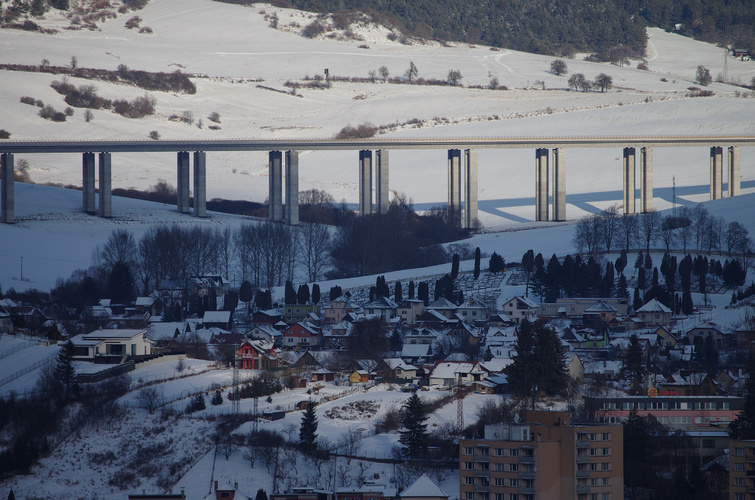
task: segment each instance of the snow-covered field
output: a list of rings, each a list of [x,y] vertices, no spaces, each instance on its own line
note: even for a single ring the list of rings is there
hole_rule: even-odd
[[[12,133],[11,140],[144,139],[154,129],[165,139],[264,138],[330,138],[344,126],[370,122],[377,126],[420,120],[422,125],[392,127],[391,137],[457,137],[611,135],[755,135],[755,96],[738,87],[713,82],[714,97],[687,98],[698,63],[709,68],[714,78],[724,70],[722,49],[650,28],[646,71],[603,64],[567,59],[570,73],[581,72],[591,79],[601,72],[613,76],[614,88],[605,93],[569,91],[566,77],[549,73],[550,57],[457,44],[416,43],[408,46],[387,40],[385,29],[364,26],[353,29],[363,40],[304,39],[291,24],[308,25],[312,15],[261,4],[243,7],[204,0],[153,0],[138,14],[155,34],[143,35],[122,26],[131,13],[100,25],[100,32],[60,30],[55,36],[0,29],[0,63],[67,65],[73,55],[82,67],[116,69],[120,63],[134,69],[201,74],[195,96],[155,92],[157,114],[135,121],[104,111],[95,111],[92,123],[84,122],[82,109],[62,125],[38,118],[36,108],[19,102],[20,96],[31,96],[62,110],[66,105],[49,84],[56,76],[2,71],[0,127]],[[8,480],[18,497],[83,498],[124,498],[126,493],[102,484],[129,464],[105,456],[108,450],[128,456],[138,435],[172,450],[163,462],[189,470],[173,490],[184,489],[191,500],[206,496],[211,479],[234,482],[251,496],[260,486],[271,492],[272,479],[261,463],[251,470],[240,449],[227,460],[210,452],[212,425],[201,419],[166,420],[130,405],[127,416],[114,425],[75,432],[28,476]],[[214,213],[205,221],[177,214],[172,206],[115,198],[111,221],[81,214],[81,192],[16,183],[16,225],[0,225],[0,283],[3,289],[52,288],[58,279],[89,265],[91,250],[117,228],[130,229],[137,238],[152,224],[197,224],[238,227],[246,218]],[[621,151],[574,149],[567,151],[567,224],[534,223],[533,151],[479,151],[480,216],[486,230],[468,241],[486,253],[498,252],[509,261],[518,260],[529,247],[544,255],[572,253],[573,221],[621,202]],[[706,148],[655,149],[655,208],[662,209],[691,204],[708,199],[709,160]],[[391,153],[391,189],[408,194],[420,210],[446,201],[446,160],[444,151],[396,151]],[[208,153],[208,196],[264,201],[268,185],[265,155],[252,153]],[[380,386],[320,405],[320,432],[333,442],[348,428],[369,434],[376,419],[392,405],[400,405],[407,395]],[[300,189],[320,188],[349,203],[357,202],[357,157],[351,153],[303,152],[300,161]],[[384,64],[393,76],[401,76],[412,61],[423,78],[444,79],[451,68],[462,72],[464,88],[337,82],[328,90],[298,90],[296,97],[257,86],[287,91],[284,82],[321,74],[364,77]],[[48,360],[58,348],[5,337],[0,340],[0,381],[13,377],[0,390],[22,392],[33,387],[39,369],[18,375],[19,367]],[[147,188],[162,179],[175,183],[175,156],[170,154],[130,155],[113,156],[113,187]],[[706,203],[712,215],[742,222],[755,235],[755,148],[742,148],[742,196]],[[174,409],[184,409],[191,393],[229,385],[231,373],[191,362],[181,378],[159,384]],[[79,155],[17,155],[15,161],[28,160],[33,181],[81,185]],[[175,377],[176,363],[164,363],[133,371],[131,380],[145,382]],[[366,437],[362,449],[371,456],[387,456],[398,436],[389,434]],[[755,75],[755,63],[728,59],[728,80],[747,84]],[[285,408],[309,396],[302,389],[275,394],[271,403],[260,400],[260,410]],[[94,82],[100,96],[112,99],[138,97],[145,93],[137,88]],[[342,416],[353,415],[348,404],[370,400],[379,409],[356,420],[324,416],[336,408]],[[448,265],[386,274],[387,281],[448,272]],[[726,326],[741,322],[742,309],[717,310],[709,317]],[[429,418],[431,426],[455,421],[457,407],[449,403]],[[301,412],[292,412],[282,420],[260,425],[282,431],[299,423]],[[472,395],[465,399],[465,419],[471,419],[486,396]],[[187,111],[204,122],[201,128],[167,119]],[[344,288],[374,283],[374,276],[340,281]],[[487,86],[493,76],[510,90],[470,89],[471,85]],[[372,463],[370,471],[386,482],[391,468]],[[221,115],[221,130],[210,130],[207,116],[214,111]],[[450,477],[442,486],[458,496],[458,478]],[[229,412],[229,401],[196,416]],[[503,285],[502,297],[522,293],[522,287]],[[264,16],[276,12],[280,28],[272,29]],[[724,306],[730,297],[711,296],[715,305]],[[343,392],[343,387],[327,386],[323,394]],[[122,402],[133,405],[137,393],[132,391]],[[69,22],[52,18],[46,24],[64,26]],[[427,398],[441,397],[440,391],[423,392]],[[155,482],[132,488],[155,490]],[[252,400],[243,400],[242,411],[248,411]],[[70,78],[76,86],[92,82]]]

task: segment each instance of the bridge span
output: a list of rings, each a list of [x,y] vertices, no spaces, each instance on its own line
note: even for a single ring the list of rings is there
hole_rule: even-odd
[[[549,221],[549,193],[552,197],[551,221],[566,221],[566,148],[623,148],[623,204],[625,213],[637,213],[635,192],[636,159],[639,155],[640,212],[653,211],[653,148],[710,147],[710,199],[722,198],[723,158],[726,149],[729,196],[738,196],[740,189],[740,146],[755,146],[755,136],[599,136],[595,137],[466,137],[444,138],[375,138],[352,140],[314,139],[266,140],[236,140],[64,141],[0,141],[0,159],[1,223],[14,223],[14,154],[47,154],[82,153],[83,211],[105,217],[112,217],[111,174],[113,153],[175,152],[177,156],[177,210],[181,213],[190,213],[190,170],[193,162],[193,215],[206,218],[206,152],[267,151],[269,160],[269,215],[271,220],[294,225],[299,223],[298,194],[299,151],[358,150],[359,192],[359,211],[361,215],[388,210],[389,150],[446,149],[448,153],[448,205],[461,215],[463,227],[476,228],[478,214],[477,149],[535,149],[535,221]],[[99,195],[99,206],[95,207],[95,153],[97,157]],[[285,205],[283,201],[283,170],[285,170]],[[376,195],[372,201],[373,175]]]

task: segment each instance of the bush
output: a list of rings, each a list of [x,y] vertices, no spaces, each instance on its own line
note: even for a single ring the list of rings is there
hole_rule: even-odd
[[[0,129],[0,139],[9,139],[11,135],[10,132],[9,132],[4,129]]]
[[[638,62],[637,69],[643,70],[647,70],[649,69],[647,64],[644,61],[639,63]]]
[[[158,140],[160,139],[160,135],[157,130],[153,130],[149,133],[148,137],[154,140]]]
[[[148,26],[147,26],[140,28],[138,33],[141,34],[152,34],[153,32],[152,28]]]
[[[373,137],[377,132],[377,128],[370,123],[365,123],[353,128],[350,124],[346,126],[335,136],[335,139],[357,139]]]
[[[223,402],[223,398],[220,390],[216,390],[214,395],[211,401],[211,404],[215,406],[221,405]]]
[[[128,20],[126,21],[125,26],[127,29],[131,29],[138,28],[140,23],[142,22],[142,18],[138,16],[133,16]]]
[[[135,98],[133,101],[129,102],[125,100],[117,100],[113,102],[113,108],[115,112],[129,118],[141,118],[145,116],[154,114],[155,111],[154,106],[156,100],[152,97],[146,94],[144,96]]]
[[[90,122],[94,119],[94,116],[91,110],[89,109],[87,109],[84,113],[84,118],[85,122],[89,123]]]
[[[221,121],[220,114],[217,112],[212,112],[208,117],[209,120],[215,123],[221,123]]]
[[[22,103],[31,105],[35,105],[35,101],[36,102],[34,98],[29,96],[23,96],[20,98],[20,102]]]
[[[70,107],[66,107],[64,110],[65,115],[68,117],[72,117],[74,114],[74,110]]]
[[[302,31],[302,36],[309,38],[315,38],[324,32],[325,32],[325,28],[322,24],[319,19],[314,21],[305,27]]]

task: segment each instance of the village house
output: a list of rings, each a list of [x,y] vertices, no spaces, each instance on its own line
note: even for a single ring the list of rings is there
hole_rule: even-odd
[[[703,346],[707,342],[712,342],[712,346],[717,350],[724,348],[733,348],[736,341],[736,335],[724,331],[716,324],[712,322],[707,322],[696,326],[684,332],[683,336],[687,337],[690,345],[696,345],[701,342]]]
[[[285,304],[283,311],[283,321],[290,324],[306,320],[315,321],[319,321],[320,309],[319,305],[313,304]]]
[[[429,304],[427,307],[428,310],[436,311],[448,319],[455,319],[455,315],[457,310],[457,306],[445,298],[442,297],[437,300]]]
[[[414,379],[417,375],[417,367],[407,363],[402,358],[385,358],[376,366],[375,371],[378,377],[382,378],[382,382],[399,383],[405,383]]]
[[[74,359],[90,361],[94,361],[98,358],[132,356],[148,355],[152,353],[153,342],[146,337],[146,328],[136,330],[96,330],[88,334],[76,335],[70,339],[74,346]]]
[[[300,351],[301,350],[318,349],[322,346],[322,334],[321,329],[311,324],[300,322],[290,326],[283,331],[283,349]]]
[[[660,326],[668,324],[671,320],[672,313],[670,309],[654,298],[651,300],[636,311],[636,315],[646,326]]]
[[[254,326],[246,332],[245,336],[250,339],[255,340],[262,340],[274,343],[276,347],[281,347],[283,342],[282,332],[274,328],[269,324],[259,324]]]
[[[599,300],[588,307],[584,309],[582,316],[583,324],[589,328],[601,328],[618,325],[619,323],[617,319],[618,311],[616,307],[603,300]]]
[[[452,386],[456,385],[459,381],[464,382],[472,382],[485,380],[487,373],[478,363],[470,362],[437,361],[430,372],[429,381],[429,385]]]
[[[409,326],[412,326],[423,313],[425,309],[424,301],[416,299],[406,299],[399,304],[396,312],[403,322]]]
[[[540,311],[538,304],[526,297],[516,296],[502,304],[502,309],[504,314],[518,324],[524,319],[531,321],[533,321],[537,318]]]
[[[382,296],[378,296],[370,303],[364,306],[364,313],[368,316],[379,317],[385,321],[388,322],[397,316],[397,310],[398,306],[394,301]]]
[[[353,303],[344,296],[340,296],[331,302],[330,304],[323,308],[324,322],[327,324],[334,324],[342,322],[345,315],[350,312],[356,312],[361,311],[361,307]]]
[[[479,324],[486,323],[490,317],[488,307],[477,299],[473,297],[467,297],[456,309],[456,315],[463,321],[468,322],[471,324]]]
[[[204,328],[218,328],[230,331],[232,328],[232,320],[231,311],[205,311],[203,317],[203,324]]]

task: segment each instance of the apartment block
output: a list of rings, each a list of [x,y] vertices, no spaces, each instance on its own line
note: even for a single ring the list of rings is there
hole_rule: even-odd
[[[729,496],[730,500],[755,500],[755,440],[730,440],[729,445]]]
[[[571,425],[569,412],[529,411],[523,423],[490,425],[485,427],[484,439],[462,440],[460,444],[460,500],[622,500],[623,494],[623,427],[619,425]]]

